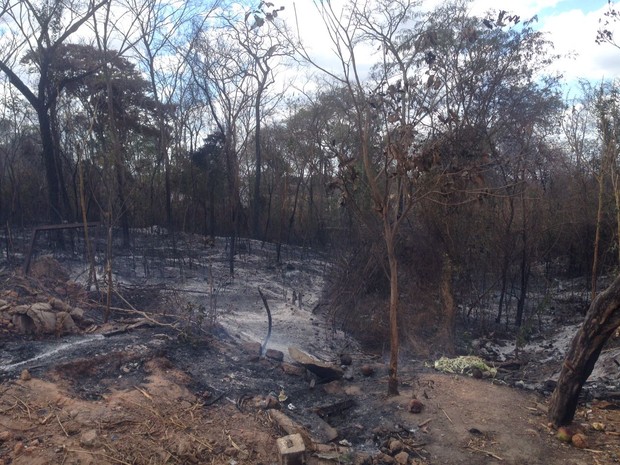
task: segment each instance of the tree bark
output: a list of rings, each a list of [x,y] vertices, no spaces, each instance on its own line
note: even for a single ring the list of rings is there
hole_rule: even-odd
[[[261,138],[261,99],[263,88],[262,89],[263,84],[261,81],[255,103],[255,122],[256,126],[255,131],[255,173],[253,212],[252,224],[253,228],[253,234],[255,239],[261,239],[260,221],[261,203],[260,190],[262,170],[262,158],[260,138]]]
[[[390,274],[390,296],[389,313],[390,335],[390,359],[389,368],[388,391],[388,396],[394,396],[399,394],[398,387],[398,378],[399,336],[398,313],[399,301],[398,278],[398,261],[395,248],[393,231],[390,230],[390,225],[386,221],[384,234],[387,248]]]
[[[455,350],[454,345],[454,341],[456,321],[456,306],[454,300],[452,281],[453,275],[453,265],[451,260],[447,253],[444,253],[442,267],[440,290],[441,299],[443,310],[443,328],[441,328],[441,339],[439,342],[443,345],[443,349],[448,353],[453,354]]]
[[[591,298],[593,301],[596,296],[597,288],[598,270],[601,229],[603,214],[604,190],[604,173],[605,159],[603,159],[598,179],[599,184],[596,223],[593,257],[591,276]]]
[[[37,108],[37,112],[40,129],[42,148],[42,154],[45,168],[46,180],[47,181],[50,217],[50,221],[55,224],[62,223],[63,218],[62,209],[62,205],[60,199],[60,181],[58,174],[56,163],[57,154],[55,150],[50,118],[45,107],[41,104],[41,108]]]
[[[553,393],[550,401],[549,420],[556,426],[566,425],[572,421],[577,407],[579,394],[583,385],[592,372],[605,343],[620,325],[620,276],[618,276],[609,288],[599,294],[592,303],[587,313],[583,324],[573,339],[564,361],[557,386]]]

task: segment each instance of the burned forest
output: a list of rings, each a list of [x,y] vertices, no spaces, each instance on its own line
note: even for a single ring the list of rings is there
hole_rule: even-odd
[[[567,80],[557,69],[563,58],[537,16],[499,9],[476,14],[476,0],[451,0],[440,4],[405,0],[281,2],[126,0],[0,0],[0,465],[162,465],[166,464],[293,465],[620,464],[620,81]],[[593,48],[620,53],[613,31],[620,14],[608,3],[591,33]]]

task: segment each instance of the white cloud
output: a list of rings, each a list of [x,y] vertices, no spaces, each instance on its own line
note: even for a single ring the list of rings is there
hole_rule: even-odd
[[[481,15],[490,10],[505,10],[512,14],[518,15],[524,19],[528,19],[547,8],[554,8],[558,6],[566,0],[524,0],[517,2],[513,0],[475,0],[472,4],[471,8],[472,14]]]
[[[620,50],[609,44],[599,44],[595,42],[597,31],[600,26],[599,21],[607,10],[607,5],[588,13],[575,9],[552,16],[545,17],[540,30],[547,32],[554,45],[556,53],[566,56],[557,63],[557,70],[562,72],[568,81],[573,81],[579,78],[583,78],[596,81],[605,78],[611,78],[620,75]],[[574,58],[568,58],[571,54]]]
[[[608,7],[606,0],[597,0],[598,8],[593,10],[592,0],[585,2],[577,2],[573,0],[524,0],[517,2],[513,0],[474,0],[470,5],[471,14],[482,15],[489,10],[505,10],[526,20],[537,14],[539,21],[532,26],[548,34],[548,38],[554,45],[554,52],[563,56],[549,71],[558,71],[570,82],[583,78],[595,81],[605,78],[620,76],[620,50],[608,44],[597,45],[595,41],[597,31]],[[297,11],[297,23],[301,36],[312,55],[322,63],[335,68],[338,63],[332,50],[333,46],[319,15],[314,0],[283,0],[287,22],[296,30],[294,11]],[[431,9],[443,3],[441,0],[424,0],[423,5],[424,9]],[[369,66],[373,61],[372,53],[365,53],[360,58],[364,61],[363,65]],[[331,0],[337,8],[344,3],[353,0]],[[620,42],[620,27],[618,27],[618,37]],[[573,9],[567,9],[575,5],[579,5]],[[578,3],[589,3],[582,6]],[[620,1],[615,3],[620,7]]]

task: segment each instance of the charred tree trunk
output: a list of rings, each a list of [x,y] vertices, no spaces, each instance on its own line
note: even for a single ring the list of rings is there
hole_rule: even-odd
[[[605,343],[613,333],[620,325],[620,275],[610,287],[598,295],[592,303],[587,313],[583,324],[573,339],[564,361],[557,386],[550,399],[549,418],[555,426],[566,425],[572,421],[577,407],[579,394],[583,385],[592,372]]]
[[[54,142],[50,118],[43,104],[41,108],[37,108],[38,119],[41,133],[42,151],[48,190],[50,217],[51,223],[62,223],[63,218],[62,205],[60,198],[60,178],[59,180],[56,159],[56,154],[54,148]]]

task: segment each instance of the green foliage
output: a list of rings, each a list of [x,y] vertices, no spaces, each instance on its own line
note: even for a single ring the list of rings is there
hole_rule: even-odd
[[[497,375],[497,370],[487,365],[481,358],[474,356],[458,356],[460,357],[452,358],[442,357],[434,362],[433,366],[436,370],[448,373],[459,374],[464,374],[470,372],[474,367],[484,372],[489,372],[493,376]]]

